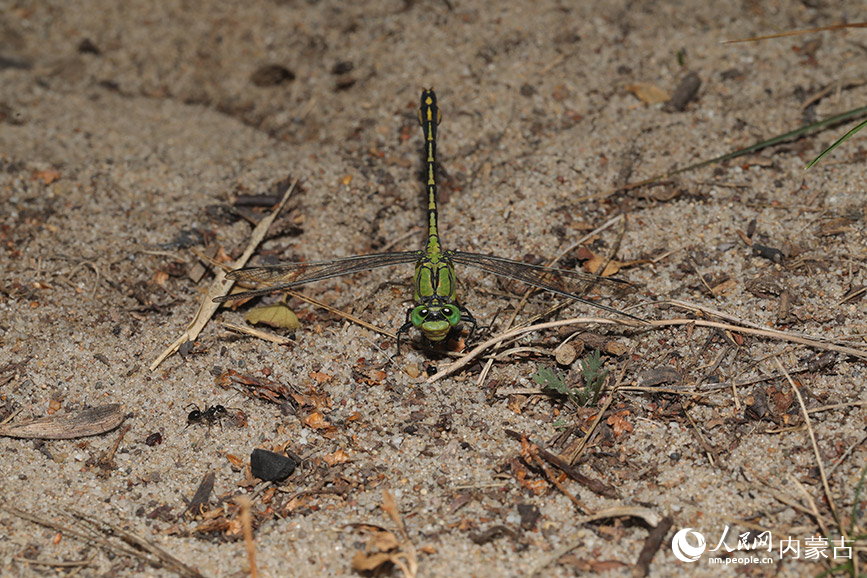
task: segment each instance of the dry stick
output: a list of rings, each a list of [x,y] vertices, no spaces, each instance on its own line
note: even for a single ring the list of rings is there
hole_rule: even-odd
[[[670,518],[660,518],[656,512],[647,508],[639,506],[619,506],[600,511],[592,515],[584,516],[573,520],[574,524],[580,525],[599,520],[611,518],[634,517],[642,519],[650,526],[654,528],[667,524],[666,533],[670,527]],[[534,566],[527,575],[531,577],[538,575],[541,571],[564,555],[582,544],[582,539],[554,550]]]
[[[821,477],[825,494],[835,520],[845,537],[845,530],[842,525],[838,513],[829,485],[813,428],[810,421],[809,414],[806,408],[804,401],[798,388],[779,360],[778,358],[774,358],[779,370],[785,374],[786,378],[796,395],[800,405],[811,441]]]
[[[251,501],[245,496],[237,496],[234,501],[241,507],[240,518],[248,557],[248,561],[250,568],[250,578],[257,578],[257,571],[255,559],[255,544],[252,533],[251,514]]]
[[[32,559],[17,555],[12,558],[18,562],[29,564],[48,566],[62,568],[70,568],[84,566],[90,566],[95,558],[95,555],[86,560],[76,561],[49,560],[45,559]]]
[[[388,330],[383,329],[369,323],[353,315],[348,313],[310,297],[292,290],[283,290],[289,295],[328,311],[373,331],[396,340],[396,334]]]
[[[775,331],[766,328],[759,324],[748,321],[717,309],[711,308],[704,305],[695,304],[687,301],[673,299],[671,300],[654,302],[656,305],[667,304],[671,304],[691,311],[700,312],[747,327],[769,331]],[[846,343],[842,340],[837,340],[812,336],[808,334],[796,333],[777,332],[776,334],[798,337],[823,343]]]
[[[219,268],[206,294],[200,303],[199,308],[193,319],[179,338],[165,349],[150,366],[150,370],[154,371],[167,357],[176,352],[182,344],[195,339],[221,305],[213,302],[213,297],[227,295],[236,281],[226,279],[226,272]],[[244,252],[233,264],[233,268],[241,268],[246,264],[267,233],[272,223],[283,208],[297,185],[298,179],[294,179],[287,188],[280,202],[271,214],[261,220],[252,232],[250,240]]]
[[[275,343],[279,345],[285,345],[291,343],[291,339],[281,336],[272,334],[265,331],[228,322],[221,322],[219,325],[229,330],[248,335],[267,341]]]
[[[615,489],[601,481],[583,475],[578,472],[568,463],[561,458],[545,450],[534,443],[525,435],[509,429],[503,431],[510,437],[519,441],[532,444],[539,456],[563,471],[569,477],[580,484],[586,487],[595,493],[612,499],[618,497]]]
[[[139,535],[121,528],[88,516],[80,512],[72,512],[82,520],[89,521],[92,525],[101,524],[106,527],[111,534],[119,537],[127,543],[140,548],[158,558],[165,566],[170,568],[177,573],[182,575],[201,576],[201,573],[196,569],[187,565],[164,549],[152,542]]]
[[[594,512],[587,505],[582,502],[574,495],[565,488],[562,483],[559,482],[556,475],[552,473],[539,456],[534,453],[532,456],[536,464],[544,473],[548,480],[578,508],[583,514],[593,514]]]
[[[843,23],[809,29],[787,31],[785,32],[769,35],[753,37],[741,39],[730,40],[719,42],[722,44],[727,44],[751,42],[761,40],[780,38],[819,32],[824,31],[831,31],[849,28],[867,28],[867,23],[862,22],[860,23]]]
[[[622,219],[622,215],[618,215],[585,235],[561,251],[549,262],[549,266],[553,266],[561,258],[576,248],[582,243],[612,226],[618,221]],[[507,327],[511,327],[520,312],[531,295],[540,289],[532,287],[525,292],[508,322]],[[488,361],[482,371],[476,385],[478,388],[482,388],[495,360],[493,356]]]
[[[810,509],[806,509],[807,513],[815,519],[819,525],[823,536],[830,536],[830,534],[823,518],[820,514],[815,502],[812,496],[802,483],[793,476],[788,477],[792,483],[793,482],[804,495]]]
[[[428,379],[426,383],[432,383],[450,375],[467,365],[488,348],[510,338],[530,332],[576,324],[587,323],[594,323],[612,325],[621,325],[631,327],[647,327],[651,328],[684,325],[691,325],[715,328],[753,335],[768,337],[801,344],[818,349],[834,351],[867,360],[867,350],[861,350],[801,337],[784,332],[770,329],[756,329],[749,327],[696,319],[675,319],[644,322],[638,322],[622,319],[613,319],[589,317],[581,317],[533,325],[515,329],[494,337],[478,345],[460,359],[453,363],[448,365],[436,374]]]
[[[650,565],[654,556],[663,543],[673,523],[672,517],[666,516],[648,535],[640,552],[632,573],[632,577],[643,577],[649,574]]]
[[[605,402],[587,432],[578,445],[565,456],[566,463],[573,466],[578,459],[583,453],[608,409],[612,404],[617,392],[620,390],[626,370],[627,364],[624,363],[613,387]],[[634,347],[630,352],[634,351]]]
[[[108,541],[104,536],[93,535],[91,528],[80,529],[64,524],[45,519],[20,509],[0,503],[0,509],[25,520],[62,532],[66,535],[78,538],[87,543],[99,545],[118,554],[137,558],[155,567],[160,567],[160,560],[156,560],[143,553],[128,547]],[[181,576],[198,577],[203,575],[196,570],[169,556],[177,564],[172,564],[172,569]]]
[[[698,436],[699,443],[707,454],[709,459],[710,465],[714,468],[716,465],[716,459],[718,459],[716,452],[710,445],[705,438],[686,409],[685,406],[682,410]]]
[[[454,373],[461,368],[467,365],[484,351],[490,347],[508,339],[527,333],[570,325],[595,323],[603,325],[623,325],[631,327],[644,327],[646,323],[623,319],[612,319],[593,317],[581,317],[543,323],[511,330],[488,340],[478,345],[467,354],[429,378],[426,383],[432,383]]]
[[[661,327],[693,324],[697,326],[717,328],[736,332],[773,338],[800,344],[815,348],[834,351],[867,360],[867,350],[861,350],[797,336],[786,332],[764,328],[760,329],[717,322],[694,319],[671,319],[647,322],[651,327]]]

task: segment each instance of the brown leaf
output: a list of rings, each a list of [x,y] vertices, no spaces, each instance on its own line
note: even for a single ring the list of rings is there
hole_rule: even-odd
[[[330,466],[332,466],[350,461],[350,457],[343,449],[339,449],[334,452],[323,456],[323,460]]]
[[[358,551],[353,557],[351,563],[353,569],[360,572],[375,570],[384,564],[391,561],[391,555],[383,552],[368,554]]]
[[[670,99],[670,94],[666,91],[650,83],[638,82],[626,86],[625,89],[633,94],[643,102],[649,104],[654,104],[666,102]]]
[[[400,541],[394,533],[387,531],[382,531],[374,534],[368,544],[368,549],[375,549],[381,552],[387,552],[391,550],[396,549],[400,546]]]
[[[45,185],[50,185],[61,177],[59,171],[53,170],[45,170],[37,172],[34,176],[34,180],[42,180]]]
[[[333,376],[320,372],[311,372],[310,377],[315,380],[319,385],[326,382],[330,382],[333,378]]]
[[[606,422],[614,431],[615,437],[618,437],[624,433],[633,431],[633,426],[628,422],[626,418],[630,413],[627,409],[614,414],[607,419]]]
[[[383,489],[383,499],[382,508],[399,527],[402,527],[402,523],[400,517],[396,502],[392,494],[387,489]]]
[[[586,272],[596,274],[596,272],[603,264],[605,259],[583,246],[577,253],[578,258],[584,260],[582,267]],[[621,269],[622,262],[611,259],[607,264],[600,275],[605,277],[614,275]]]
[[[326,421],[322,413],[318,412],[313,412],[306,417],[303,421],[306,425],[312,429],[327,429],[331,427],[331,424]]]

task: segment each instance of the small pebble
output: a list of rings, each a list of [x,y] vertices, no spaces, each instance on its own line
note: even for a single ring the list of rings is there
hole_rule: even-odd
[[[251,454],[251,474],[256,477],[264,481],[281,481],[289,477],[294,471],[296,467],[296,463],[293,459],[281,454],[257,448]]]

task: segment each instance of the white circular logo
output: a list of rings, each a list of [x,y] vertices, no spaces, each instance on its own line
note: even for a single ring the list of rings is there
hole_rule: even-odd
[[[693,562],[699,559],[706,547],[706,541],[703,535],[694,531],[690,528],[685,528],[676,533],[672,541],[672,549],[675,557],[684,562]],[[694,534],[698,542],[698,547],[693,547],[687,541],[687,534]]]

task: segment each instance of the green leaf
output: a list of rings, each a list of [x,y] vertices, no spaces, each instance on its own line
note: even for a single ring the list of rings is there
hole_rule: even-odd
[[[539,367],[538,371],[532,377],[533,380],[544,388],[551,389],[560,394],[568,395],[571,393],[569,388],[558,374],[550,368],[546,367]]]
[[[817,163],[828,154],[840,145],[866,126],[867,126],[867,119],[853,128],[824,151],[806,166],[805,170],[809,169]]]

